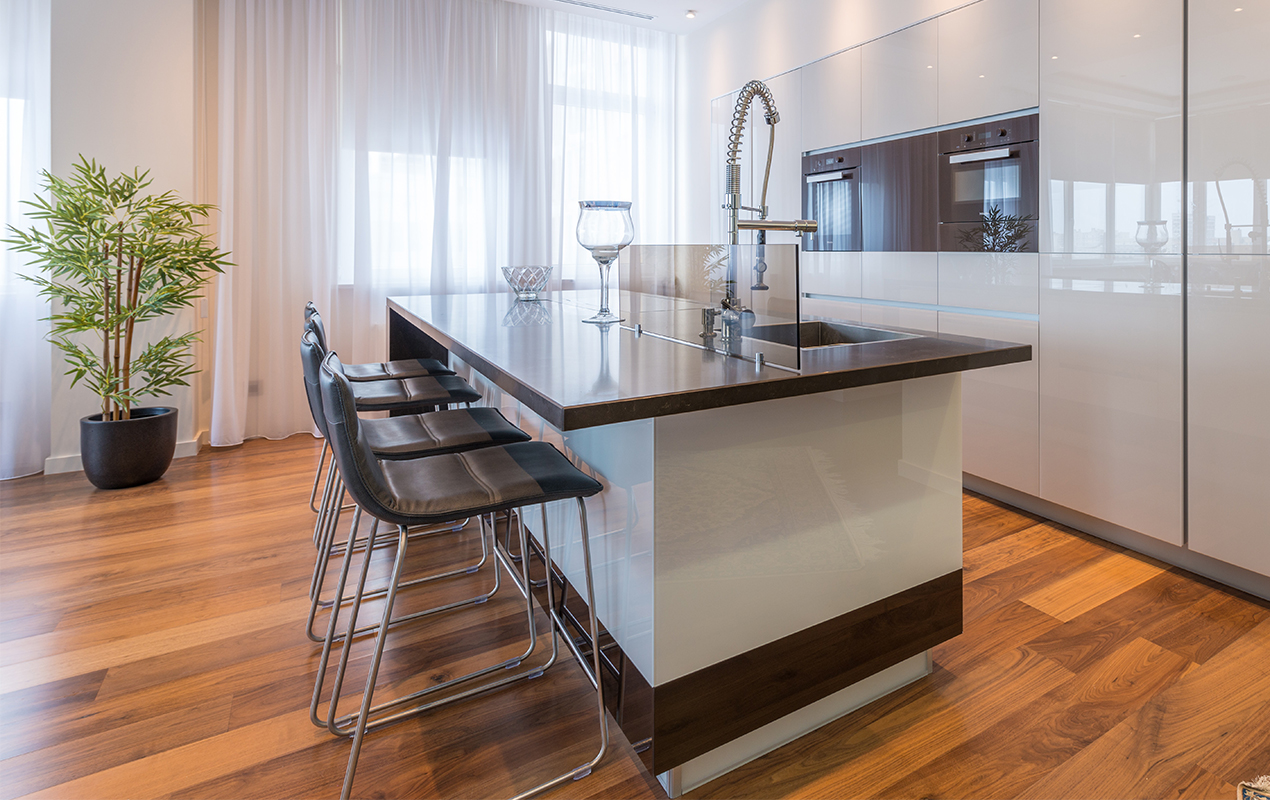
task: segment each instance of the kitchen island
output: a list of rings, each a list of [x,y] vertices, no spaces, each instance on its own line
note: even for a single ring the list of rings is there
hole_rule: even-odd
[[[388,301],[390,357],[446,357],[532,433],[557,445],[604,484],[604,492],[586,502],[595,558],[597,609],[609,662],[619,667],[613,716],[673,797],[928,673],[928,649],[961,632],[961,371],[1029,360],[1031,347],[963,337],[925,335],[803,350],[800,371],[765,365],[619,326],[597,327],[580,322],[596,308],[594,292],[558,292],[551,299],[525,304],[506,294],[395,297]],[[570,508],[551,508],[552,561],[571,580],[581,577],[580,530]],[[683,300],[622,294],[621,308],[661,304],[686,315],[699,311]],[[524,514],[531,531],[543,524],[535,509]]]

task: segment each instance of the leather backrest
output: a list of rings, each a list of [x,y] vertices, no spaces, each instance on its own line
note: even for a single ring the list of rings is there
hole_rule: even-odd
[[[382,519],[392,519],[398,516],[393,510],[394,503],[378,461],[362,436],[351,386],[343,372],[342,365],[333,351],[323,359],[320,377],[320,386],[329,442],[346,489],[360,507],[368,513]]]
[[[308,307],[306,305],[306,320],[304,326],[306,331],[312,331],[316,337],[317,343],[325,353],[330,351],[329,342],[321,316],[314,307],[311,314]]]
[[[323,359],[327,353],[320,346],[312,330],[306,330],[301,339],[301,355],[306,395],[314,422],[324,438],[329,439],[320,386],[320,377]]]

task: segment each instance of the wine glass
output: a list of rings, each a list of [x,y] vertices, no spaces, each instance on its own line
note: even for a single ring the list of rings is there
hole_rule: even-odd
[[[578,201],[581,209],[576,231],[579,244],[589,250],[599,266],[601,282],[601,306],[596,315],[582,321],[602,325],[621,321],[621,318],[611,312],[608,303],[608,282],[610,269],[620,250],[633,240],[634,228],[630,213],[631,202],[623,201]]]

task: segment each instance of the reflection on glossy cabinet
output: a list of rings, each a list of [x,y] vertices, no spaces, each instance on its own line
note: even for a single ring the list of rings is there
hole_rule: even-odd
[[[1038,0],[983,0],[939,17],[938,112],[939,124],[945,124],[1032,107],[1038,103]]]
[[[941,312],[938,321],[939,333],[994,339],[1032,345],[1033,361],[965,372],[962,379],[963,437],[963,471],[1035,496],[1040,494],[1039,439],[1039,336],[1038,323],[1033,321]]]
[[[931,20],[867,43],[861,47],[861,135],[864,140],[892,134],[931,127],[938,125],[938,20]]]
[[[1040,35],[1041,211],[1039,249],[1050,253],[1143,253],[1139,223],[1159,219],[1169,236],[1160,252],[1180,253],[1181,188],[1182,0],[1127,0],[1110,4],[1099,0],[1040,0]]]
[[[867,303],[861,303],[861,323],[865,325],[875,325],[898,328],[920,332],[938,332],[938,311],[897,306],[879,305]]]
[[[799,259],[801,275],[800,292],[807,294],[823,294],[844,297],[861,297],[861,252],[804,252],[800,253]]]
[[[1040,302],[1040,380],[1041,498],[1165,541],[1182,545],[1182,308],[1176,288],[1152,286],[1142,279],[1150,265],[1127,264],[1107,257],[1042,255]]]
[[[941,252],[938,257],[938,303],[944,306],[993,310],[1031,314],[1038,314],[1038,287],[1039,255],[1035,253],[1011,253]]]
[[[1199,267],[1212,283],[1192,284],[1189,299],[1188,353],[1189,411],[1189,543],[1193,550],[1269,576],[1270,572],[1270,435],[1270,256],[1246,256],[1224,262],[1220,256],[1192,256],[1192,271]]]
[[[857,47],[802,67],[803,150],[816,150],[861,140],[861,48]]]
[[[862,298],[929,304],[938,304],[938,254],[933,252],[865,252],[860,254],[862,267]]]

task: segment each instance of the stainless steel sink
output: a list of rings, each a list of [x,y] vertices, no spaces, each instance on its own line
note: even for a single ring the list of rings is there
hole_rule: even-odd
[[[742,334],[746,337],[789,346],[798,346],[804,349],[834,346],[863,344],[873,342],[901,339],[917,338],[913,335],[841,323],[824,321],[809,321],[800,323],[782,323],[753,326]]]

